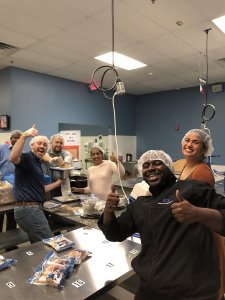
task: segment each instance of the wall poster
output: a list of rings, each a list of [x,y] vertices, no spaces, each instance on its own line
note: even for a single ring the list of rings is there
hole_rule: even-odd
[[[81,131],[79,130],[71,130],[69,131],[60,131],[60,133],[64,138],[65,142],[64,145],[64,149],[68,151],[72,154],[73,158],[79,160],[80,151],[80,147]]]

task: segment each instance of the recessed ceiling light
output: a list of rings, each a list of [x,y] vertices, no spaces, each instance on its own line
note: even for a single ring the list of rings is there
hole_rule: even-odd
[[[141,68],[147,66],[147,65],[141,62],[124,55],[117,52],[114,52],[114,64],[117,68],[118,67],[128,70],[131,70]],[[113,59],[112,52],[111,52],[95,57],[95,59],[108,63],[112,65],[113,63]]]
[[[219,29],[225,33],[225,16],[224,16],[217,18],[212,20],[212,21]]]

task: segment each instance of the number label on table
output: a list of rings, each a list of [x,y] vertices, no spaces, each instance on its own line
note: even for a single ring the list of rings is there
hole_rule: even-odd
[[[74,286],[77,288],[78,288],[84,285],[86,283],[80,279],[77,280],[71,284]]]
[[[10,288],[16,287],[14,286],[16,285],[12,282],[7,282],[6,285]]]
[[[133,250],[130,250],[130,253],[134,255],[138,254],[140,251],[135,249],[131,249]]]

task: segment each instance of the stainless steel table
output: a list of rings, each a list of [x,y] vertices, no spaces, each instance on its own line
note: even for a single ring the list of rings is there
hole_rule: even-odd
[[[16,264],[0,272],[0,286],[1,294],[0,299],[14,300],[27,299],[38,300],[57,299],[96,299],[113,287],[129,277],[134,273],[131,266],[131,262],[140,250],[141,246],[140,244],[127,240],[120,243],[116,242],[108,242],[105,238],[101,231],[93,228],[83,227],[63,235],[75,242],[77,248],[88,250],[92,252],[92,257],[88,258],[82,263],[74,268],[74,270],[70,278],[66,280],[64,287],[60,290],[51,286],[39,286],[26,283],[27,279],[34,274],[34,270],[44,258],[51,248],[41,242],[3,254],[8,258],[15,258],[18,260]]]
[[[15,206],[14,203],[12,203],[8,204],[0,205],[0,214],[4,214],[4,213],[13,211]]]
[[[63,221],[68,221],[74,224],[74,225],[83,226],[87,226],[98,229],[97,223],[98,217],[96,218],[83,218],[83,217],[79,215],[75,215],[72,210],[68,210],[64,207],[67,206],[76,208],[81,208],[82,206],[80,201],[76,201],[74,202],[68,203],[65,205],[60,206],[62,207],[54,208],[50,209],[45,207],[44,210],[51,215],[55,216]],[[119,216],[123,210],[122,208],[121,210],[115,211],[116,216]],[[88,195],[78,194],[76,195],[79,197],[86,196]]]
[[[225,196],[224,187],[224,180],[219,180],[221,181],[217,181],[215,184],[215,188],[216,192]]]

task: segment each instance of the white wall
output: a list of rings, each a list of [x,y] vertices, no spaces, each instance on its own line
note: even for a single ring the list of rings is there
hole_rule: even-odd
[[[137,157],[136,156],[137,141],[136,136],[117,136],[118,150],[118,156],[122,156],[123,157],[123,161],[126,161],[126,155],[127,153],[131,153],[133,156],[132,161],[136,160]],[[115,155],[116,153],[116,147],[115,136],[113,135],[109,135],[108,139],[109,139],[108,143],[109,147],[109,154],[112,154],[113,151]]]
[[[0,144],[6,144],[4,143],[9,142],[10,144],[10,132],[6,132],[5,134],[5,132],[1,132],[0,135]]]
[[[118,148],[118,155],[123,157],[123,161],[126,161],[126,154],[130,152],[133,156],[133,160],[136,160],[136,136],[117,136]],[[82,173],[86,173],[86,169],[85,158],[90,158],[89,154],[85,151],[86,147],[84,145],[89,142],[95,142],[95,137],[91,136],[90,137],[86,136],[85,137],[81,137],[80,154],[80,158],[82,166]],[[111,155],[113,152],[116,156],[116,148],[115,137],[116,136],[112,135],[107,136],[103,136],[101,141],[108,150],[108,154]],[[87,168],[92,164],[88,163],[87,163]]]
[[[88,142],[95,143],[96,138],[98,143],[102,143],[100,145],[101,147],[103,142],[103,149],[107,154],[108,152],[108,136],[102,136],[102,139],[99,140],[98,136],[81,136],[80,145],[80,156],[79,158],[81,162],[82,172],[82,173],[86,174],[87,172],[85,160],[90,158],[90,156],[87,146]],[[91,163],[87,163],[87,169],[90,165],[91,167]]]

